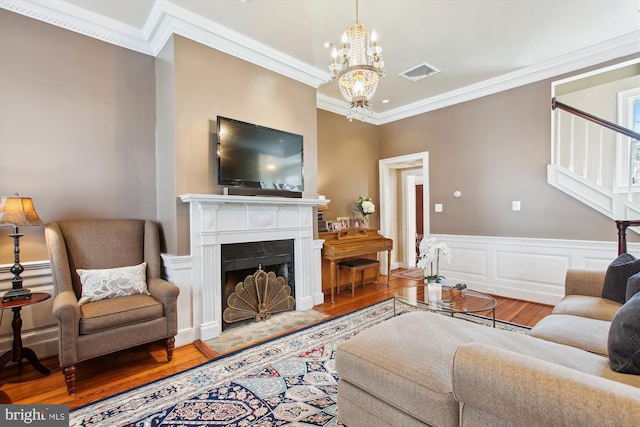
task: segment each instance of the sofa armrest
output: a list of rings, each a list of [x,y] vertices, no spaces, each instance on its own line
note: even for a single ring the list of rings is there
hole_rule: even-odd
[[[578,269],[569,269],[566,274],[565,281],[565,295],[579,295],[601,297],[604,283],[605,271]]]
[[[464,412],[470,410],[506,421],[511,425],[517,426],[588,425],[609,426],[640,425],[640,389],[631,386],[584,373],[549,362],[484,344],[469,343],[461,345],[457,350],[453,362],[453,390],[455,398],[464,405],[462,422],[464,426]]]
[[[77,342],[79,334],[79,326],[81,313],[77,298],[75,294],[72,290],[62,292],[55,296],[52,308],[52,313],[60,325],[59,330],[60,334],[59,341],[60,366],[64,368],[73,365],[78,362],[77,351]]]
[[[168,320],[168,335],[173,336],[177,334],[177,300],[180,290],[176,285],[163,279],[157,278],[149,278],[147,281],[148,289],[152,297],[163,303],[164,313]]]

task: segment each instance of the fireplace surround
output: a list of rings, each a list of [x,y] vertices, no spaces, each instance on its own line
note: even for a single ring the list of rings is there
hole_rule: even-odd
[[[317,199],[247,196],[186,194],[179,197],[184,202],[189,203],[190,237],[191,256],[193,265],[192,280],[193,319],[196,339],[207,340],[217,337],[222,330],[222,245],[250,242],[293,240],[294,283],[292,293],[295,297],[297,311],[305,311],[324,301],[321,276],[321,256],[322,240],[314,240],[315,207],[328,201]]]

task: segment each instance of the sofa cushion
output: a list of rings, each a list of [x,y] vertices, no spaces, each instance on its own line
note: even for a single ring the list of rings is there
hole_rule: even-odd
[[[380,323],[369,328],[339,345],[336,352],[336,366],[340,380],[348,382],[358,388],[430,425],[457,425],[458,407],[452,393],[451,368],[454,354],[461,343],[480,342],[534,357],[597,376],[640,387],[640,377],[612,372],[607,358],[575,348],[508,331],[500,330],[435,313],[423,312],[414,312],[401,315]],[[440,411],[429,410],[436,404]]]
[[[79,305],[94,301],[98,301],[104,299],[140,294],[149,294],[146,282],[146,261],[138,265],[106,269],[76,269],[82,284],[82,290],[81,297],[78,302]]]
[[[640,259],[636,259],[633,255],[624,253],[619,256],[608,266],[605,277],[602,293],[602,297],[618,302],[622,305],[625,301],[625,296],[628,278],[633,275],[640,272]]]
[[[609,321],[587,318],[578,316],[559,314],[552,314],[541,319],[531,330],[530,335],[534,337],[543,339],[554,342],[571,346],[604,356],[608,356],[607,342],[611,323]]]
[[[610,368],[617,372],[640,375],[640,293],[636,293],[629,301],[623,305],[616,315],[611,323],[608,342]]]
[[[627,301],[637,293],[640,292],[640,273],[636,273],[629,278],[626,286],[625,301]]]
[[[568,295],[562,299],[562,301],[554,307],[552,313],[577,316],[607,321],[611,321],[621,306],[623,304],[611,300],[599,297],[579,295]]]
[[[79,328],[81,335],[91,334],[140,322],[145,322],[154,319],[162,317],[164,313],[162,303],[151,296],[143,295],[133,295],[110,299],[105,299],[80,305],[81,315]]]

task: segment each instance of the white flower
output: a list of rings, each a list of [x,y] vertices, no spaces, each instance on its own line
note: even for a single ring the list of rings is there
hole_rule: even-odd
[[[420,242],[419,249],[420,253],[418,262],[417,263],[417,267],[425,270],[429,268],[431,273],[427,276],[434,277],[439,277],[439,263],[441,254],[446,263],[451,263],[451,252],[449,247],[444,242],[436,243],[436,238],[425,238]],[[435,273],[433,264],[434,260],[436,263]]]
[[[375,205],[370,201],[363,201],[362,204],[361,203],[363,213],[367,214],[371,214],[375,212]]]
[[[355,206],[358,211],[365,217],[375,212],[375,206],[372,200],[368,197],[360,196],[356,202]]]

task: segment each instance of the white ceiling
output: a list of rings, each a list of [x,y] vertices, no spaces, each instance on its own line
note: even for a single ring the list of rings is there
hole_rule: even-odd
[[[384,123],[554,76],[608,60],[640,52],[640,0],[359,0],[359,21],[378,33],[386,66],[386,75],[381,79],[373,104],[373,123]],[[346,104],[340,96],[336,83],[329,81],[328,66],[331,60],[330,51],[322,46],[325,41],[339,42],[343,31],[355,22],[355,0],[0,0],[0,7],[150,55],[157,54],[171,34],[176,33],[286,75],[318,89],[318,107],[343,114]],[[398,74],[425,62],[441,72],[416,82],[403,78]]]

